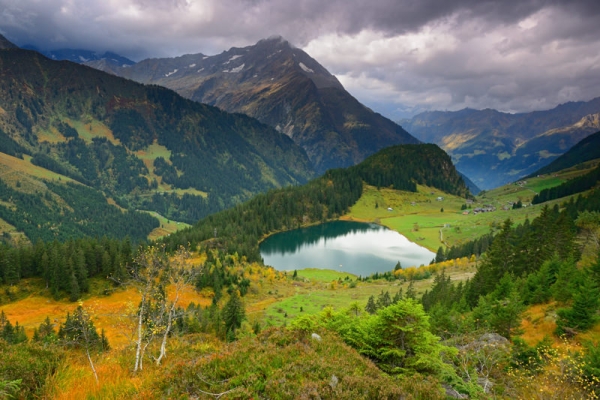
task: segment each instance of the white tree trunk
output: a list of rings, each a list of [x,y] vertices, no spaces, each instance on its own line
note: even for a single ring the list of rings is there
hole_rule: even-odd
[[[166,353],[166,347],[168,336],[170,332],[172,325],[173,316],[175,312],[177,303],[179,298],[179,293],[180,289],[178,286],[177,289],[176,296],[169,310],[168,315],[167,325],[164,332],[160,350],[160,354],[156,361],[156,365],[160,365],[161,360],[165,357]]]
[[[145,294],[143,294],[139,312],[138,324],[137,329],[136,353],[136,357],[134,371],[135,372],[142,369],[142,364],[141,360],[142,352],[142,336],[143,332],[142,330],[143,320],[143,316],[145,301]]]
[[[99,381],[97,373],[93,363],[90,355],[89,350],[86,345],[86,354],[92,370],[97,384],[99,384]]]

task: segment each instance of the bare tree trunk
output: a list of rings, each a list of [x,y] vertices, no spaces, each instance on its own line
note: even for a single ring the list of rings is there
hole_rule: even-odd
[[[175,298],[169,310],[168,315],[167,325],[164,332],[161,345],[159,357],[156,360],[156,365],[160,365],[161,360],[166,354],[166,347],[168,336],[170,332],[172,325],[173,316],[175,312],[176,305],[178,301],[179,295],[179,290],[178,290]]]
[[[86,354],[92,370],[97,384],[99,384],[99,381],[97,373],[90,355],[89,350],[86,346]]]
[[[137,329],[136,353],[136,357],[134,371],[135,372],[142,369],[142,364],[141,360],[142,352],[142,338],[143,330],[142,332],[143,318],[144,309],[145,301],[145,294],[143,294],[139,312],[138,324]]]

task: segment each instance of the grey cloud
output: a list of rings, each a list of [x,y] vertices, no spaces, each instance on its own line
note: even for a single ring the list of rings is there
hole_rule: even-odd
[[[215,54],[234,46],[245,46],[274,34],[281,34],[292,43],[305,49],[334,74],[338,74],[354,95],[374,108],[393,115],[428,109],[456,109],[467,106],[477,108],[493,107],[506,111],[524,111],[552,107],[562,101],[587,99],[600,95],[600,26],[597,22],[600,14],[600,2],[596,0],[557,1],[553,0],[381,0],[367,2],[363,0],[103,0],[0,0],[0,32],[19,45],[32,44],[44,49],[81,48],[99,51],[111,50],[136,60],[148,57],[173,56],[189,53]],[[395,42],[390,48],[374,49],[376,38],[408,40],[418,38],[412,47]],[[538,25],[526,30],[517,30],[517,24],[531,17]],[[429,30],[440,37],[427,38],[425,32]],[[346,44],[340,46],[331,38],[337,38]],[[360,36],[369,31],[374,38]]]

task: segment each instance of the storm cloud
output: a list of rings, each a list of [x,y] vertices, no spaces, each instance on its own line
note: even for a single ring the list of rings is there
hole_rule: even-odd
[[[588,100],[600,95],[600,4],[597,0],[581,1],[505,0],[374,0],[369,2],[353,0],[65,0],[0,0],[0,33],[19,45],[31,44],[41,49],[79,48],[100,51],[113,51],[136,60],[193,53],[215,54],[234,46],[246,46],[277,33],[306,51],[340,79],[344,86],[363,103],[394,119],[431,109],[492,108],[510,112],[522,112],[549,108],[568,101]]]

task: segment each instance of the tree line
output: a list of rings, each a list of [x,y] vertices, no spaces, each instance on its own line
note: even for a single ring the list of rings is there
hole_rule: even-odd
[[[596,168],[584,175],[570,180],[552,188],[544,189],[534,196],[531,204],[537,204],[556,199],[583,192],[592,188],[600,181],[600,163]]]

